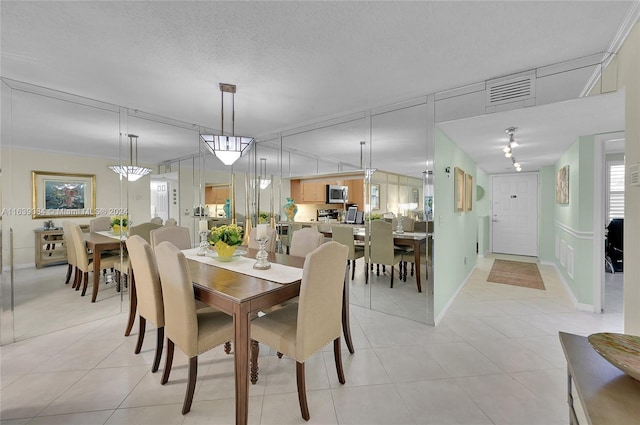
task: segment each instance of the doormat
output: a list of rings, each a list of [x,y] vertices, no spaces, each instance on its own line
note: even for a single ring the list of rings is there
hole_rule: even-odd
[[[517,261],[502,260],[496,259],[487,279],[488,282],[500,283],[529,288],[545,290],[545,287],[536,263],[521,262]]]

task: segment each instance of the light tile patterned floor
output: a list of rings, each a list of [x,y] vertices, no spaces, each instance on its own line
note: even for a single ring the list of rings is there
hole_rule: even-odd
[[[568,423],[565,389],[565,362],[557,334],[560,330],[584,335],[603,331],[622,332],[622,314],[614,308],[604,314],[591,314],[574,310],[552,266],[539,265],[547,290],[542,291],[486,282],[493,258],[480,258],[476,269],[440,324],[434,328],[412,321],[352,306],[352,330],[357,353],[350,355],[345,348],[343,357],[347,384],[338,384],[330,346],[307,361],[307,387],[312,424],[527,424],[544,425]],[[234,420],[233,361],[220,348],[200,356],[198,382],[191,412],[184,417],[180,413],[186,382],[186,358],[177,350],[170,382],[162,387],[159,382],[162,371],[150,373],[156,329],[149,329],[141,355],[133,355],[136,333],[127,338],[122,336],[126,314],[117,315],[1,347],[1,424],[233,424]],[[261,350],[259,384],[251,387],[249,417],[250,424],[304,424],[299,412],[293,362],[287,358],[279,359],[266,347]]]

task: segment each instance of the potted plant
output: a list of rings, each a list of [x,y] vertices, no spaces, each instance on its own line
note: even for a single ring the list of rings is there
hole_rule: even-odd
[[[126,233],[127,231],[128,224],[128,220],[126,216],[114,216],[112,217],[111,218],[111,227],[114,234],[120,234],[121,232]]]
[[[218,253],[218,257],[222,260],[229,260],[233,257],[236,247],[242,243],[243,239],[243,229],[239,226],[235,224],[231,224],[229,225],[224,225],[212,228],[208,236],[210,244],[214,245]]]

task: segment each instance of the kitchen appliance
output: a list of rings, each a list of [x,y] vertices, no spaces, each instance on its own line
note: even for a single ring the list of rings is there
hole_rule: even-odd
[[[334,203],[338,203],[342,204],[348,202],[348,187],[340,185],[326,185],[326,203],[330,204]]]
[[[339,214],[338,209],[318,209],[317,212],[317,221],[326,221],[333,220],[337,221],[339,217]]]

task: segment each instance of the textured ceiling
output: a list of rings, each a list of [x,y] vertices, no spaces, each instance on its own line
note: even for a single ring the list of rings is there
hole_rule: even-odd
[[[606,51],[633,2],[541,2],[537,1],[465,2],[130,2],[1,2],[1,75],[5,77],[213,128],[220,128],[220,81],[239,85],[235,101],[236,133],[264,137],[323,119],[348,114],[524,70]],[[194,136],[165,135],[154,135],[154,150],[141,148],[141,157],[156,162],[193,151]],[[358,125],[349,140],[325,140],[324,155],[345,156],[348,163],[359,163],[359,141],[362,137]],[[394,152],[416,149],[408,135],[391,147],[384,140],[375,147],[373,157],[403,165],[407,158],[392,158]],[[84,122],[69,122],[87,138],[87,149],[105,137]],[[380,132],[401,128],[400,121],[387,122],[379,121]],[[64,112],[59,111],[56,122],[62,142],[67,139],[62,123]],[[424,168],[424,161],[419,160],[411,172]],[[308,142],[310,150],[318,150],[317,143]],[[43,113],[42,121],[53,114]]]

